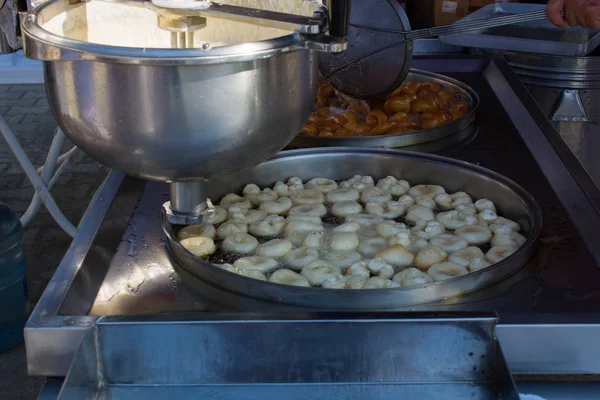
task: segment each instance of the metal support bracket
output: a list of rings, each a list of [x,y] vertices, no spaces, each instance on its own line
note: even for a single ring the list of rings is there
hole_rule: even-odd
[[[584,107],[578,90],[564,90],[557,101],[553,114],[552,112],[551,120],[561,122],[589,122],[589,119]]]

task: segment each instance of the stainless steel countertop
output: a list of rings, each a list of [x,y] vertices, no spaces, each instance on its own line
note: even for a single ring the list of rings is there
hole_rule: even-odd
[[[600,125],[590,122],[554,122],[561,136],[598,187],[600,187]]]
[[[401,398],[439,400],[472,398],[482,400],[518,400],[519,396],[494,335],[495,317],[489,313],[448,314],[440,313],[356,313],[323,313],[274,315],[238,313],[212,318],[210,314],[161,315],[124,317],[103,317],[84,339],[65,382],[60,398],[66,400],[143,398],[148,400],[212,398],[225,400],[250,399],[276,400],[335,399],[364,399],[368,397],[384,400]]]
[[[527,267],[500,285],[462,298],[416,308],[420,311],[498,311],[501,317],[497,332],[512,373],[600,374],[600,349],[596,344],[600,331],[600,268],[600,236],[596,234],[600,219],[594,197],[598,197],[597,187],[584,187],[585,179],[570,151],[505,62],[478,58],[415,60],[416,67],[452,76],[472,86],[484,100],[478,112],[479,133],[473,141],[463,147],[449,149],[444,155],[479,164],[507,176],[528,189],[543,208],[545,222],[537,254]],[[64,376],[81,339],[97,319],[92,314],[131,314],[171,311],[204,311],[215,306],[191,294],[177,279],[163,245],[158,211],[168,192],[166,185],[147,183],[112,173],[92,204],[81,224],[81,229],[34,312],[26,330],[29,370],[33,375]]]
[[[551,382],[547,381],[531,382],[521,382],[517,381],[517,388],[521,394],[531,394],[540,396],[547,400],[596,400],[600,398],[600,383],[592,382]],[[64,380],[60,379],[48,379],[38,397],[38,400],[55,400],[57,399]]]

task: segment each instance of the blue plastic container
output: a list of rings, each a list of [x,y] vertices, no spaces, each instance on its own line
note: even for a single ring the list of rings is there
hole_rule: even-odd
[[[21,343],[23,339],[23,331],[28,317],[27,302],[27,288],[25,276],[26,268],[25,258],[22,249],[22,242],[23,228],[18,218],[6,204],[0,202],[0,353]]]

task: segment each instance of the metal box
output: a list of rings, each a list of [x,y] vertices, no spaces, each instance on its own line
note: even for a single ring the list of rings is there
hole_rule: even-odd
[[[219,315],[212,319],[210,314],[187,315],[181,319],[157,316],[131,317],[102,317],[84,338],[65,381],[59,400],[114,399],[234,399],[292,400],[315,399],[417,399],[421,400],[448,399],[520,399],[494,335],[495,318],[483,315],[422,315],[395,313],[344,314],[313,314],[277,316],[261,315]]]

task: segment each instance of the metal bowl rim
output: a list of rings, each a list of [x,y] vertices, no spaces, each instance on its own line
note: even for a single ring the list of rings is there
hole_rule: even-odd
[[[407,287],[378,289],[368,289],[379,291],[383,290],[390,291],[409,291],[416,288],[427,288],[450,284],[469,278],[478,276],[493,269],[497,269],[510,262],[520,254],[532,251],[537,244],[537,240],[542,228],[542,211],[535,199],[524,188],[508,178],[489,169],[464,161],[436,155],[389,149],[383,149],[351,147],[331,147],[323,148],[288,150],[281,152],[262,164],[282,159],[327,153],[351,153],[385,155],[422,160],[430,162],[439,163],[474,172],[480,175],[486,176],[506,186],[516,193],[525,204],[532,217],[532,224],[525,243],[521,246],[510,256],[498,263],[492,264],[491,266],[475,272],[441,281],[436,281],[426,284]],[[167,236],[166,245],[173,258],[178,260],[169,247],[173,245],[178,246],[191,256],[203,266],[208,266],[210,270],[218,274],[229,274],[221,276],[244,278],[246,282],[261,285],[282,285],[267,281],[263,281],[226,271],[192,254],[179,243],[165,217],[162,217],[163,234]],[[347,293],[351,294],[362,293],[367,289],[332,289],[309,287],[293,287],[301,291],[305,294],[329,292],[330,293]],[[193,275],[196,275],[181,263],[177,261]]]
[[[408,135],[422,135],[443,128],[449,128],[458,125],[467,120],[474,120],[475,113],[480,103],[479,95],[471,87],[460,81],[450,77],[432,72],[411,68],[408,74],[420,75],[437,79],[456,86],[472,100],[472,106],[468,113],[457,120],[434,128],[426,129],[422,129],[412,132],[388,135],[370,136],[327,137],[300,135],[301,139],[318,142],[341,141],[346,141],[351,142],[361,140],[390,138],[405,137]]]
[[[67,57],[56,55],[51,56],[51,60],[75,59],[80,58],[88,60],[102,60],[126,64],[165,65],[173,64],[182,65],[200,65],[217,64],[229,62],[241,62],[267,58],[283,53],[305,49],[305,41],[301,34],[297,32],[267,40],[213,48],[206,50],[200,48],[188,49],[153,48],[140,48],[113,46],[75,40],[49,32],[37,23],[37,17],[44,9],[57,3],[64,3],[68,5],[69,0],[48,0],[27,13],[21,25],[24,36],[39,45],[51,46],[84,55],[80,57]],[[27,46],[23,46],[26,55],[32,55]]]

